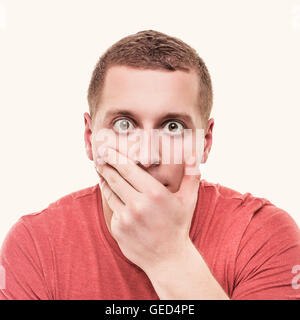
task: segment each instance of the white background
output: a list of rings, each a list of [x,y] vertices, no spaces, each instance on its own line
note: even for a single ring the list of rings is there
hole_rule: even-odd
[[[254,195],[267,198],[277,206],[286,210],[300,224],[299,178],[300,64],[300,1],[274,0],[245,1],[153,0],[149,1],[133,0],[122,1],[26,0],[0,0],[0,99],[1,121],[0,131],[1,147],[0,186],[0,242],[20,216],[44,209],[52,202],[69,193],[99,183],[93,165],[85,155],[83,134],[84,126],[83,113],[88,110],[86,95],[92,71],[99,57],[108,46],[125,36],[146,29],[154,29],[180,38],[195,48],[206,64],[211,74],[215,97],[212,116],[215,120],[213,146],[207,163],[202,166],[202,177],[208,181],[221,184],[243,193],[250,192]]]

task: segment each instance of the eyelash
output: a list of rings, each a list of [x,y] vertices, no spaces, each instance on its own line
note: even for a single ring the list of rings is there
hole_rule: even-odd
[[[186,124],[178,120],[173,119],[169,119],[167,120],[163,123],[163,126],[168,123],[171,122],[176,122],[180,123],[183,127],[183,129],[187,129],[187,126],[185,125]],[[128,118],[126,118],[122,117],[124,118],[119,118],[112,121],[112,126],[114,126],[117,121],[122,120],[127,120],[134,123],[136,126],[136,122],[132,119]]]
[[[134,124],[136,124],[135,121],[129,118],[122,117],[124,118],[119,118],[115,120],[112,121],[112,126],[114,126],[117,121],[123,120],[127,120],[133,123]]]

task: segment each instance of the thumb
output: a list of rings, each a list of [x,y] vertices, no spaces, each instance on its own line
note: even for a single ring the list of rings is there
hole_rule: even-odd
[[[197,200],[198,192],[201,176],[199,166],[196,165],[197,161],[195,160],[192,165],[187,168],[187,166],[185,163],[185,170],[184,175],[179,189],[177,193],[177,194],[181,200],[185,200],[189,199],[192,201],[192,205],[195,205]]]
[[[197,175],[184,175],[179,189],[177,193],[180,199],[185,200],[189,199],[194,200],[196,196],[197,199],[199,185],[200,183],[201,175],[200,173]]]

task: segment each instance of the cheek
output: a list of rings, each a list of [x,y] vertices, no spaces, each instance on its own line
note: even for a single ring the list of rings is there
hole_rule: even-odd
[[[170,156],[171,154],[171,164],[177,164],[184,165],[189,158],[194,154],[195,154],[195,147],[194,142],[192,137],[186,137],[182,138],[174,138],[173,142],[171,145]]]
[[[128,139],[128,136],[124,136],[120,135],[117,139],[118,144],[117,145],[117,149],[120,153],[124,155],[130,159],[134,161],[137,159],[139,153],[139,149],[140,143],[139,145],[139,140],[135,141],[133,141],[130,139]]]
[[[100,150],[104,147],[110,147],[114,149],[116,149],[118,141],[117,140],[117,136],[113,130],[102,128],[93,134],[92,140],[92,144],[94,160],[96,160],[100,155]]]
[[[204,145],[204,133],[202,129],[198,129],[195,131],[189,131],[185,132],[183,140],[182,150],[177,152],[181,152],[183,163],[187,166],[193,166],[196,164],[195,163],[199,165],[201,161],[203,155]]]
[[[197,152],[196,147],[196,143],[194,135],[191,133],[185,133],[184,137],[181,136],[172,138],[170,145],[166,144],[163,147],[165,154],[167,154],[170,160],[170,164],[184,164],[189,161],[189,159],[193,156],[195,156]]]

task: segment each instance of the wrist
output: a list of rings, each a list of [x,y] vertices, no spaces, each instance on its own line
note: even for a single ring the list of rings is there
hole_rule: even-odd
[[[190,238],[188,238],[182,245],[176,254],[171,254],[162,258],[158,261],[153,261],[149,267],[144,269],[145,273],[147,274],[150,279],[166,279],[171,276],[175,276],[178,270],[186,270],[186,269],[197,249],[195,247]]]

